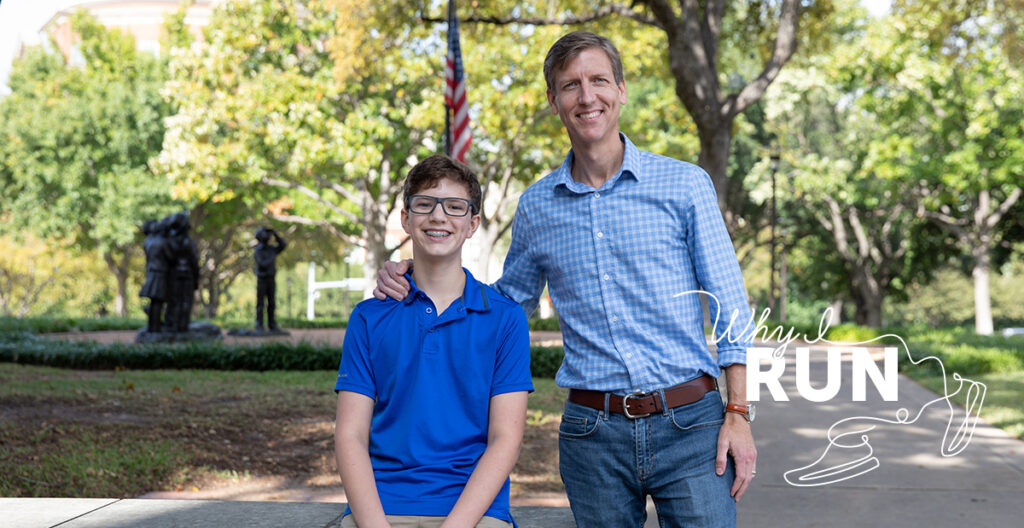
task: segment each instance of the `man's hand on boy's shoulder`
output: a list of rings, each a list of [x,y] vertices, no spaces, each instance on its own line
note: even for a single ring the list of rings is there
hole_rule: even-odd
[[[403,300],[408,294],[410,290],[410,285],[403,275],[413,267],[413,260],[408,259],[403,261],[395,262],[389,261],[385,263],[382,269],[378,271],[377,287],[373,290],[373,296],[379,300],[385,300],[388,296],[399,301]]]

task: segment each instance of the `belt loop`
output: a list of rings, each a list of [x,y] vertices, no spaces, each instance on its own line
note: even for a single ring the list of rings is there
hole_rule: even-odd
[[[656,392],[657,397],[661,400],[662,411],[663,415],[667,416],[669,412],[669,408],[665,396],[663,388],[659,388]]]
[[[604,392],[604,419],[607,420],[609,419],[611,414],[610,409],[610,402],[611,392]]]

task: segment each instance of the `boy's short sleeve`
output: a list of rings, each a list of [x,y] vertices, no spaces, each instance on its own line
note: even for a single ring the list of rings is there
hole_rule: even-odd
[[[335,388],[335,392],[343,390],[358,393],[376,399],[376,385],[371,362],[370,355],[367,323],[358,306],[351,313],[344,338],[338,376]]]
[[[525,314],[519,306],[512,306],[504,313],[501,335],[501,340],[499,344],[490,396],[511,392],[534,390],[530,370],[530,357],[529,332]]]

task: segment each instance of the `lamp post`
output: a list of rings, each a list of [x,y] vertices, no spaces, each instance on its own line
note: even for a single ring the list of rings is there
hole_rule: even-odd
[[[775,314],[776,302],[776,287],[775,283],[776,267],[776,226],[777,222],[776,211],[776,175],[781,157],[778,148],[774,147],[771,152],[770,159],[771,197],[771,243],[769,297],[769,308],[773,314]]]

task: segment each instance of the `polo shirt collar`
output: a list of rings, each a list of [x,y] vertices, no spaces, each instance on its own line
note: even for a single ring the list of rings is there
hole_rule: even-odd
[[[473,276],[469,271],[463,268],[466,274],[466,282],[462,299],[466,310],[480,311],[482,312],[490,310],[490,301],[488,297],[486,289]]]
[[[611,187],[621,176],[628,175],[639,182],[641,170],[640,152],[624,133],[619,132],[619,136],[624,145],[624,156],[622,164],[618,172],[601,187]],[[554,173],[556,182],[555,187],[564,187],[574,192],[580,193],[593,192],[594,189],[584,184],[575,181],[572,177],[571,170],[575,154],[571,148],[562,164]]]
[[[486,290],[473,276],[467,269],[463,268],[463,270],[466,275],[466,281],[462,297],[461,299],[465,308],[474,311],[490,311],[490,302]],[[428,298],[424,292],[419,289],[412,277],[411,272],[406,272],[404,276],[410,285],[410,291],[403,301],[406,305],[413,302],[416,296],[421,295],[425,298]]]

